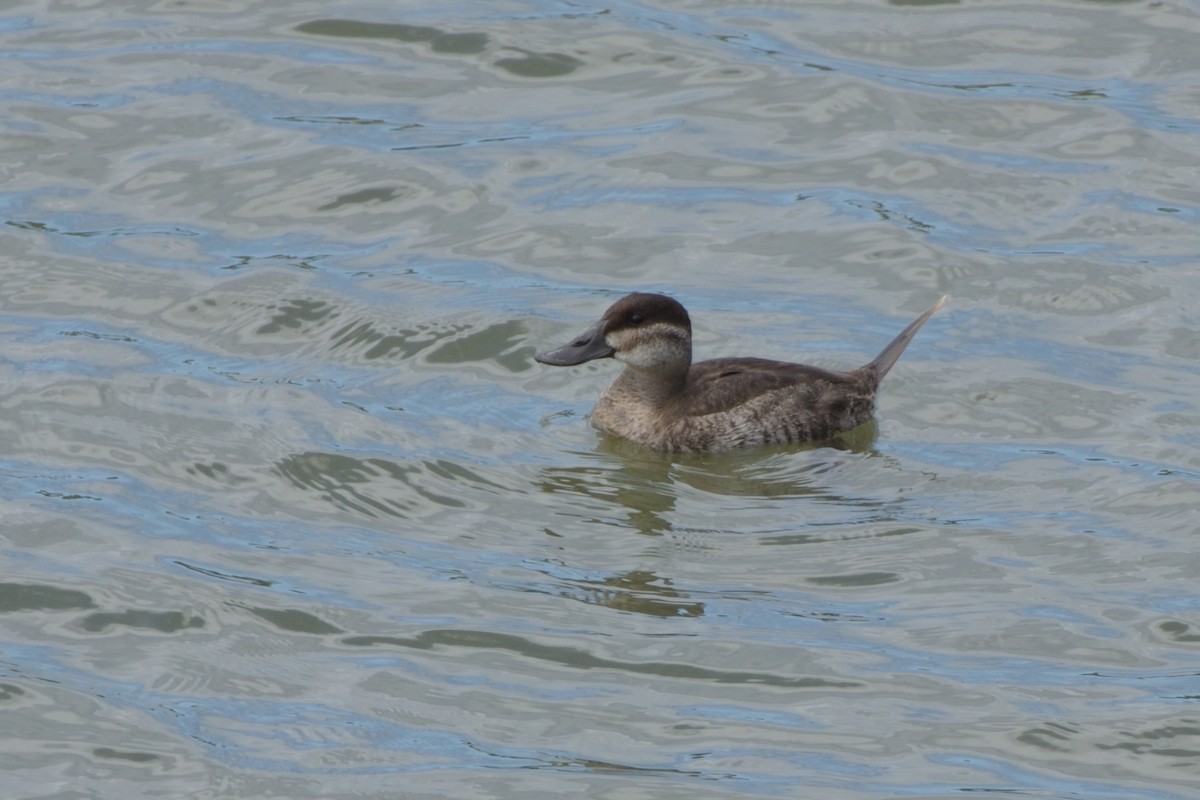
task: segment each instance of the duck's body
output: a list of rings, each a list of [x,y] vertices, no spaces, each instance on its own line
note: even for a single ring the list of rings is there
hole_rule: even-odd
[[[682,305],[665,295],[634,293],[611,305],[600,322],[569,344],[534,356],[542,363],[564,367],[597,358],[613,357],[627,365],[623,373],[601,394],[591,418],[598,429],[660,451],[716,451],[754,444],[822,441],[852,429],[871,418],[878,384],[926,320],[946,301],[944,297],[901,332],[872,362],[850,372],[836,372],[806,365],[755,358],[723,358],[691,363],[691,321]]]
[[[689,368],[682,388],[661,401],[652,399],[653,387],[648,392],[644,375],[628,368],[601,395],[592,414],[592,423],[602,431],[661,450],[718,451],[751,444],[803,442],[826,439],[864,423],[873,413],[875,382],[864,372],[841,374],[797,364],[753,358],[725,358],[698,362]]]

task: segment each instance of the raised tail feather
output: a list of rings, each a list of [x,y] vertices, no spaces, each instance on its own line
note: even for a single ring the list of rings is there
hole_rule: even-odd
[[[878,356],[867,365],[867,369],[873,369],[876,374],[876,381],[881,380],[896,362],[919,330],[927,320],[943,306],[948,299],[948,295],[942,297],[931,307],[914,320],[883,349]]]

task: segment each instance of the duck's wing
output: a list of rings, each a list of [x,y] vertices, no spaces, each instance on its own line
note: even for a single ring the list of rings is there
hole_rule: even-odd
[[[801,364],[756,358],[723,358],[698,362],[692,365],[684,391],[679,398],[680,412],[689,416],[699,416],[724,412],[752,401],[765,394],[786,389],[802,393],[825,394],[828,390],[843,387],[848,390],[856,387],[856,378],[853,374],[836,372]]]

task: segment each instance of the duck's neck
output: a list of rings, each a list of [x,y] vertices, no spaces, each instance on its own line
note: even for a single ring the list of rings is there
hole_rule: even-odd
[[[684,364],[680,367],[667,370],[660,368],[651,370],[628,365],[612,385],[609,391],[655,407],[661,407],[680,394],[686,385],[688,369],[688,365]]]

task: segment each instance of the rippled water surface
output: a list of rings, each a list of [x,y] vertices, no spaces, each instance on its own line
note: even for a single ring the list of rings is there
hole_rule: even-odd
[[[454,798],[1011,797],[1172,800],[1200,797],[1200,278],[1200,8],[1185,2],[447,2],[63,2],[9,3],[1,14],[0,221],[0,793],[6,798]],[[846,368],[864,362],[939,294],[952,295],[885,382],[878,418],[839,446],[666,458],[599,437],[585,417],[616,363],[552,370],[531,356],[574,335],[632,289],[670,291],[689,306],[702,356],[752,354]]]

